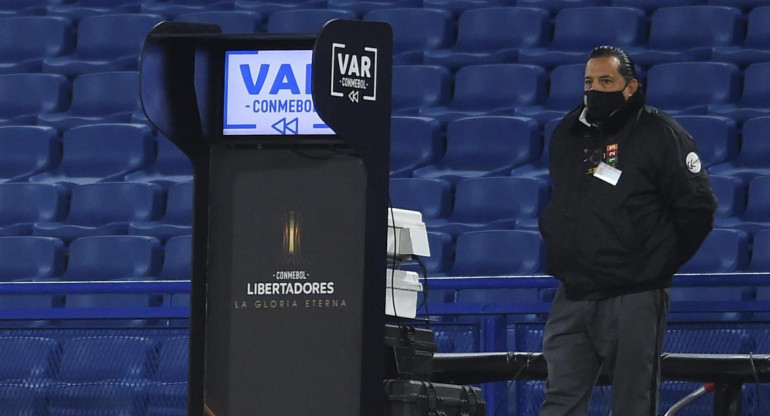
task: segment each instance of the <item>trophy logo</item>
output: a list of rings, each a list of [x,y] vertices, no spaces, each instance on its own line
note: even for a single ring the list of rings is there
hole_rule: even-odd
[[[285,264],[290,265],[296,265],[300,264],[302,255],[301,252],[301,239],[302,217],[294,211],[290,211],[282,217],[283,225],[283,252]]]

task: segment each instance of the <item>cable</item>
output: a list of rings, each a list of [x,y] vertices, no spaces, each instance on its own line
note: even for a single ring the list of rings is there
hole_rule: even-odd
[[[753,376],[754,376],[755,386],[757,393],[757,401],[755,402],[755,406],[758,415],[761,414],[761,411],[764,407],[762,403],[762,392],[760,388],[760,381],[758,376],[758,372],[755,365],[752,352],[749,352],[749,361],[751,365]]]
[[[427,298],[428,298],[428,275],[426,267],[418,255],[414,257],[422,273],[424,282],[423,289],[423,296],[422,303],[417,309],[424,306],[425,310],[425,314],[426,326],[430,321],[430,316]]]
[[[395,219],[392,202],[390,196],[388,198],[388,208],[392,223],[392,227],[393,241],[393,246],[394,246],[392,259],[391,266],[391,298],[393,309],[393,314],[395,318],[398,318],[398,314],[396,309],[395,294],[395,287],[394,283],[395,281],[396,257],[398,253],[398,244],[397,239]]]
[[[515,373],[508,383],[508,385],[503,394],[503,398],[507,397],[511,387],[519,376],[523,373],[524,370],[528,369],[531,363],[531,356],[528,356],[526,364],[520,369]],[[495,410],[492,416],[498,416],[498,413],[501,408],[502,404],[507,401],[501,399],[497,405]]]

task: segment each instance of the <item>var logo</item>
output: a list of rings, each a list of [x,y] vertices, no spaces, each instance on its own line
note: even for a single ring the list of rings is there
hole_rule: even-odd
[[[346,97],[352,102],[357,104],[359,100],[376,101],[377,73],[377,48],[365,47],[360,51],[350,51],[345,44],[332,43],[331,96]]]
[[[255,81],[250,65],[243,64],[239,67],[244,83],[249,95],[257,95],[261,94],[269,77],[272,82],[268,82],[269,88],[268,95],[275,95],[285,90],[293,95],[305,94],[310,95],[312,92],[311,77],[312,73],[312,64],[305,64],[304,73],[299,74],[299,79],[302,83],[298,82],[298,77],[291,64],[285,63],[279,66],[264,64],[259,65]]]

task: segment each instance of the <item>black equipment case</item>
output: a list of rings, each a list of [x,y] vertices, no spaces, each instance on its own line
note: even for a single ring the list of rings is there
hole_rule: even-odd
[[[432,370],[432,359],[436,349],[433,330],[401,325],[385,325],[385,379],[402,379],[406,378],[420,380],[429,380]]]
[[[385,380],[383,385],[385,396],[385,416],[485,416],[485,404],[482,397],[481,389],[477,387],[454,385],[412,380]]]

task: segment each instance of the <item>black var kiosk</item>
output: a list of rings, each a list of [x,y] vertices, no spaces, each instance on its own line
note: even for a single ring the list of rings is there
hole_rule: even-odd
[[[318,36],[223,35],[217,26],[163,21],[147,37],[141,61],[141,102],[149,120],[192,159],[195,180],[188,411],[189,416],[298,415],[376,415],[382,413],[383,341],[385,291],[392,36],[389,24],[338,20],[327,23]]]

